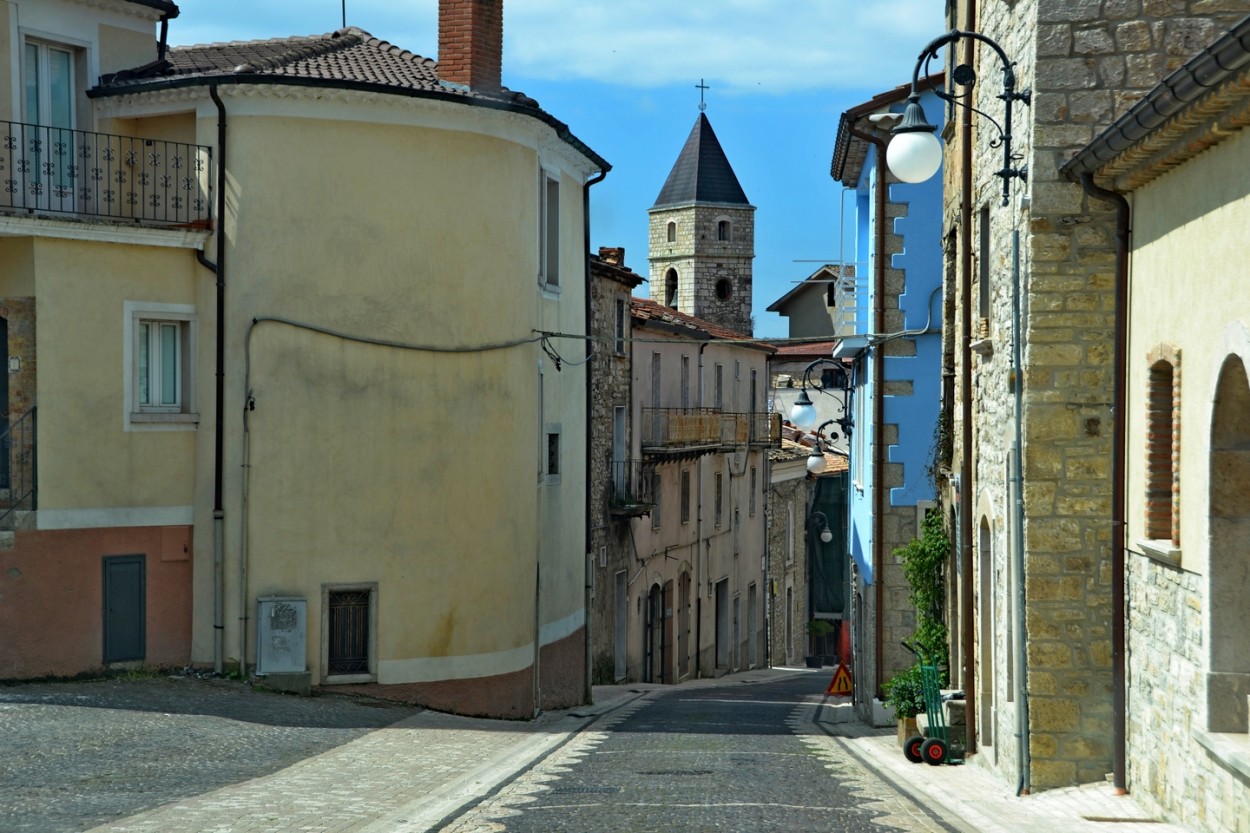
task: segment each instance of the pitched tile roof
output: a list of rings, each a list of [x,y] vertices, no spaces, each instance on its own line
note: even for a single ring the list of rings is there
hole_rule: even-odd
[[[837,340],[794,342],[778,342],[774,344],[777,348],[776,355],[778,359],[794,357],[799,358],[811,357],[816,358],[831,358],[833,349],[840,342]]]
[[[185,46],[170,46],[166,64],[126,71],[101,79],[105,88],[146,84],[159,79],[232,77],[246,75],[280,76],[331,81],[354,81],[397,87],[444,91],[448,89],[439,84],[435,62],[393,45],[353,26],[326,34]]]
[[[729,340],[741,343],[741,346],[773,353],[777,349],[770,345],[725,327],[681,312],[648,299],[631,297],[631,313],[633,318],[643,324],[649,321],[675,328],[689,330],[691,335],[705,339]]]
[[[378,38],[355,26],[325,34],[170,47],[165,60],[102,77],[100,85],[88,93],[94,97],[210,83],[269,84],[333,87],[420,97],[436,97],[524,113],[550,124],[559,136],[606,171],[612,167],[569,132],[566,125],[540,109],[538,102],[524,94],[506,89],[496,92],[473,90],[460,86],[449,86],[440,81],[436,62]]]
[[[653,207],[656,208],[700,202],[750,205],[748,200],[706,116],[701,112]]]
[[[179,14],[179,7],[174,3],[167,0],[128,0],[131,4],[139,5],[154,9],[161,12],[170,19],[176,18]]]

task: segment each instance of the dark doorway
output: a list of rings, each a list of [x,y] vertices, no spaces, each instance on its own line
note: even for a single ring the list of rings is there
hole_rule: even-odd
[[[331,591],[328,595],[328,640],[327,675],[353,675],[369,673],[369,659],[370,589]]]
[[[145,659],[145,555],[126,555],[105,557],[103,561],[103,662],[108,663]]]

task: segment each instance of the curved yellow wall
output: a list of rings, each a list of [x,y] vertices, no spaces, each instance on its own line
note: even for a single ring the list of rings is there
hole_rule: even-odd
[[[381,683],[466,678],[520,671],[533,663],[537,565],[541,560],[540,643],[554,642],[583,625],[586,367],[564,365],[560,372],[534,343],[483,352],[445,353],[355,342],[283,323],[257,323],[246,362],[245,342],[253,318],[275,316],[368,339],[459,349],[529,339],[535,329],[581,333],[584,329],[584,267],[581,184],[587,172],[548,147],[532,121],[501,113],[470,114],[464,130],[262,114],[267,104],[228,99],[227,279],[226,512],[228,624],[234,622],[240,599],[238,559],[246,546],[248,616],[258,595],[298,595],[309,599],[309,668],[320,681],[321,601],[324,584],[377,583],[377,672]],[[540,158],[547,167],[561,167],[562,287],[558,294],[539,291],[537,256]],[[562,473],[550,484],[539,473],[545,457],[545,425],[562,427]],[[256,407],[247,413],[249,453],[245,466],[241,437],[246,376]],[[554,345],[570,361],[585,358],[585,343],[566,339]],[[240,633],[227,624],[227,656],[238,656]],[[215,118],[200,118],[201,142],[215,134]],[[212,516],[200,505],[196,526],[206,528]],[[201,602],[196,629],[203,630],[207,612]],[[256,634],[244,639],[251,662]]]

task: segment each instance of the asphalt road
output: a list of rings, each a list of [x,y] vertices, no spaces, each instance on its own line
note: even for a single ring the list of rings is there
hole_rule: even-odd
[[[851,758],[829,734],[837,730],[818,721],[825,679],[823,675],[800,675],[775,681],[705,689],[679,687],[639,699],[608,720],[577,736],[484,801],[443,825],[445,833],[472,833],[503,830],[513,833],[684,831],[759,831],[873,833],[877,831],[948,831],[955,830],[878,777],[864,762]]]

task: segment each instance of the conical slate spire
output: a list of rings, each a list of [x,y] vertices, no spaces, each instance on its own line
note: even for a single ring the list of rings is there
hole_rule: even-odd
[[[747,198],[706,116],[701,112],[653,207],[657,208],[699,202],[750,205]]]

